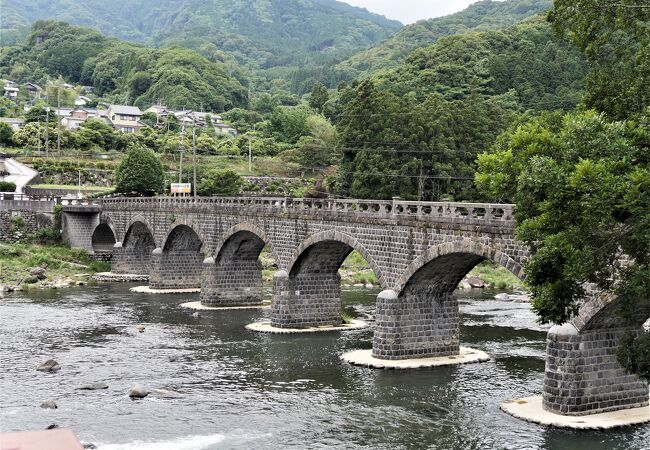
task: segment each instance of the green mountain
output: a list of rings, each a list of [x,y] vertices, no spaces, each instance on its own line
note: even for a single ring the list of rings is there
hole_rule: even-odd
[[[54,21],[36,21],[32,27],[25,43],[0,48],[0,76],[20,83],[29,81],[44,84],[46,80],[61,77],[66,81],[93,87],[96,94],[108,101],[132,104],[147,107],[159,99],[165,102],[168,106],[219,111],[247,105],[248,100],[245,75],[236,66],[219,61],[213,61],[192,50],[175,46],[159,49],[154,49],[104,36],[92,29]]]
[[[152,46],[160,46],[172,43],[198,50],[207,55],[222,51],[230,52],[241,62],[254,67],[268,67],[326,62],[346,56],[386,38],[402,27],[400,23],[335,0],[132,0],[121,3],[119,7],[111,0],[0,0],[2,10],[0,28],[3,45],[15,42],[31,23],[40,19],[53,19],[95,28],[107,35]]]
[[[358,53],[336,65],[335,70],[354,76],[369,74],[378,70],[395,67],[415,49],[425,47],[434,43],[441,37],[473,31],[482,31],[505,28],[532,16],[537,15],[550,9],[553,4],[552,0],[509,0],[505,1],[483,0],[473,4],[463,11],[451,15],[422,21],[406,26],[390,37],[369,49]]]

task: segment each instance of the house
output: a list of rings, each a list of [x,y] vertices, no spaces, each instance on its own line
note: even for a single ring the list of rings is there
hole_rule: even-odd
[[[79,128],[84,122],[90,118],[88,111],[81,108],[76,108],[67,115],[61,118],[61,122],[64,127],[68,130],[75,130]]]
[[[34,97],[39,98],[41,97],[42,88],[38,85],[34,83],[30,82],[26,82],[28,83],[25,83],[25,87],[30,95]]]
[[[19,130],[23,128],[25,123],[24,119],[18,118],[14,118],[0,117],[0,122],[7,123],[14,131]]]
[[[210,112],[202,112],[190,110],[173,110],[168,108],[160,103],[157,103],[146,110],[145,113],[155,113],[160,123],[164,123],[168,116],[172,115],[175,116],[181,126],[188,128],[194,126],[202,128],[206,128],[209,118],[216,132],[224,134],[237,135],[237,130],[230,125],[224,123],[223,119],[220,115]]]
[[[55,111],[61,123],[66,129],[71,131],[76,130],[84,123],[88,120],[93,119],[99,119],[108,125],[113,126],[112,122],[108,118],[108,110],[104,110],[94,109],[88,108],[77,107],[73,109],[69,108],[57,108]]]
[[[143,114],[139,108],[134,106],[114,105],[110,105],[108,109],[108,118],[112,126],[117,130],[124,133],[133,133],[138,131],[144,126],[139,121]]]
[[[18,96],[19,90],[19,88],[13,86],[8,84],[5,84],[4,89],[4,97],[5,97],[11,100],[16,101]]]
[[[236,136],[238,133],[236,129],[230,125],[223,123],[215,123],[214,125],[213,123],[216,132],[219,133],[224,134],[228,134],[234,136]]]

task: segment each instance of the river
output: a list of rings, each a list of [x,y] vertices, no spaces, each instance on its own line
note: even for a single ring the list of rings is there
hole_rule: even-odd
[[[260,335],[244,330],[244,324],[267,317],[269,310],[205,312],[198,319],[178,305],[197,298],[190,296],[155,296],[128,293],[128,285],[101,285],[66,290],[17,293],[0,300],[0,431],[43,429],[51,424],[72,428],[83,442],[92,442],[101,450],[149,449],[156,450],[309,448],[436,449],[623,449],[650,449],[650,426],[603,432],[576,432],[549,429],[512,418],[498,409],[500,401],[541,393],[544,365],[545,333],[536,323],[527,304],[491,300],[492,294],[459,294],[463,316],[462,343],[488,352],[494,358],[489,362],[442,369],[413,371],[382,371],[343,365],[337,357],[344,351],[371,347],[372,329],[354,332],[301,335]],[[372,315],[377,291],[344,291],[344,303]],[[133,401],[126,394],[135,383],[151,389],[162,389],[174,392]],[[36,372],[35,367],[52,357],[63,366],[58,374]],[[105,381],[110,388],[98,391],[78,391],[79,385]],[[39,408],[42,401],[54,398],[60,408],[55,410]],[[137,331],[139,323],[147,327],[142,334]]]

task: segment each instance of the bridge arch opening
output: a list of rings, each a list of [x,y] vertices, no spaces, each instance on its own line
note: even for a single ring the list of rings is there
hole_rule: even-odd
[[[307,240],[298,250],[294,261],[284,279],[277,279],[274,288],[274,312],[272,322],[273,326],[283,328],[303,328],[321,326],[340,326],[343,321],[341,295],[341,268],[346,260],[350,263],[354,260],[367,268],[364,272],[373,280],[380,279],[380,275],[364,249],[352,238],[339,233],[335,235],[324,233]],[[352,253],[354,258],[347,260]],[[369,275],[374,272],[374,277]]]
[[[200,289],[203,258],[202,250],[203,242],[198,233],[189,225],[181,224],[174,227],[167,236],[162,249],[157,249],[152,252],[152,270],[150,278],[150,288],[155,289]]]
[[[100,223],[94,230],[91,238],[92,248],[95,255],[112,255],[114,246],[116,242],[116,237],[111,227],[106,223]]]
[[[386,304],[377,303],[377,324],[373,344],[373,357],[391,360],[457,355],[460,351],[460,317],[459,304],[455,292],[463,278],[469,274],[474,267],[487,260],[495,262],[509,270],[518,277],[524,277],[521,268],[513,259],[502,253],[497,254],[485,246],[465,242],[453,245],[445,244],[431,249],[413,263],[398,282],[399,289],[394,299]]]
[[[138,274],[147,275],[151,272],[152,264],[151,260],[153,251],[156,246],[153,234],[145,223],[141,221],[135,221],[129,227],[125,235],[121,248],[115,253],[113,261],[113,272],[118,273]]]
[[[262,304],[264,295],[264,277],[265,267],[269,272],[277,268],[277,259],[272,251],[265,241],[264,233],[256,227],[241,225],[227,233],[213,258],[207,258],[203,264],[203,281],[201,295],[201,303],[207,306],[245,306]]]

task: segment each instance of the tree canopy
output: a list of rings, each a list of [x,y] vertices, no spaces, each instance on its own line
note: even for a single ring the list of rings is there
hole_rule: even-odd
[[[128,152],[117,169],[116,172],[116,191],[120,193],[129,194],[136,194],[144,196],[148,196],[163,192],[164,188],[164,174],[163,167],[158,157],[151,151],[142,145],[133,143],[129,145]]]

